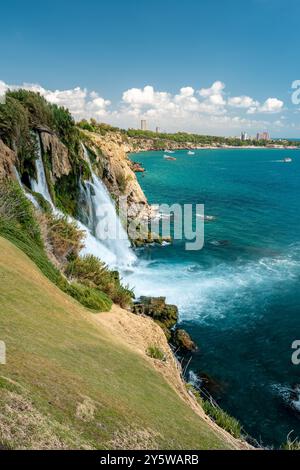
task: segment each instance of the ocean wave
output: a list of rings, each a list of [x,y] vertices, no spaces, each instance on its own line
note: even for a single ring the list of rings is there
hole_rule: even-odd
[[[273,384],[271,387],[273,391],[283,402],[286,405],[298,413],[300,413],[300,384],[297,384],[293,386],[286,385],[280,384]]]
[[[300,270],[299,246],[292,246],[290,250],[285,256],[269,257],[263,257],[257,261],[239,262],[232,264],[221,263],[210,268],[206,268],[199,263],[182,263],[176,262],[172,263],[168,260],[139,261],[133,272],[128,275],[123,276],[125,281],[134,288],[137,295],[165,296],[168,302],[178,305],[180,313],[180,320],[186,320],[191,319],[204,322],[210,318],[223,318],[235,311],[238,305],[243,305],[243,309],[248,315],[255,314],[255,305],[259,302],[264,302],[278,291],[278,286],[282,286],[299,278]]]

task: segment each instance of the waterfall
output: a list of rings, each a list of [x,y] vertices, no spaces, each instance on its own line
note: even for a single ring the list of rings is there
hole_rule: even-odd
[[[23,185],[18,171],[16,167],[14,167],[14,170],[17,182],[18,182],[26,197],[38,210],[39,206],[39,205],[37,201],[34,196],[30,193],[26,191]]]
[[[110,252],[114,254],[120,267],[130,266],[136,261],[136,257],[133,252],[128,236],[117,214],[114,203],[107,189],[99,177],[95,173],[92,168],[87,149],[83,145],[84,155],[90,169],[92,177],[92,181],[84,181],[84,188],[81,183],[81,199],[85,201],[85,214],[88,225],[93,234]]]
[[[36,179],[32,178],[30,179],[31,187],[33,192],[40,193],[44,198],[51,206],[54,210],[54,207],[49,191],[47,183],[42,155],[41,143],[39,134],[37,132],[36,137],[38,152],[38,157],[36,161],[36,169],[37,177]]]
[[[81,221],[68,216],[70,223],[75,221],[79,229],[83,231],[85,235],[84,246],[81,255],[92,254],[98,257],[111,268],[126,269],[133,265],[136,261],[136,257],[132,249],[126,232],[122,226],[117,214],[113,203],[107,190],[102,182],[94,173],[91,166],[86,149],[84,149],[86,159],[90,167],[92,175],[92,181],[80,182],[80,195],[79,204]],[[51,198],[48,187],[42,155],[40,137],[37,133],[38,156],[36,163],[36,169],[37,179],[31,178],[30,182],[33,191],[42,195],[50,204],[54,213],[58,215],[64,215],[55,206]],[[17,177],[25,194],[36,207],[38,203],[33,196],[25,191],[19,177]]]

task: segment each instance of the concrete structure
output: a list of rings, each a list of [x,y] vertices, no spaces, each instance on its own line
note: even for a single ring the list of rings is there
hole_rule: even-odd
[[[141,121],[141,130],[147,130],[147,121],[143,119]]]
[[[270,140],[270,136],[268,131],[265,131],[261,133],[257,133],[257,137],[256,135],[257,140],[269,141]]]

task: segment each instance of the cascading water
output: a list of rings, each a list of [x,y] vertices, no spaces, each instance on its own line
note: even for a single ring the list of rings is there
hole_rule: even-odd
[[[113,203],[104,185],[91,169],[92,175],[92,181],[84,183],[80,182],[80,190],[81,198],[79,202],[82,216],[82,221],[76,220],[69,216],[67,217],[70,222],[76,222],[78,226],[85,234],[85,245],[82,251],[82,255],[91,254],[96,256],[106,263],[111,268],[117,268],[125,270],[134,264],[136,259],[128,238],[126,233],[118,217]],[[40,136],[37,134],[38,157],[36,161],[36,179],[32,178],[30,182],[33,191],[42,195],[50,204],[54,213],[58,215],[63,215],[54,205],[49,192],[42,155]],[[25,194],[35,206],[39,206],[36,200],[31,194],[26,192],[19,177],[17,176],[20,184]],[[84,154],[88,157],[86,149]],[[91,166],[87,157],[88,164]]]
[[[42,156],[42,152],[40,138],[39,134],[37,132],[36,136],[36,140],[38,149],[38,157],[36,161],[36,168],[37,178],[31,178],[30,181],[32,190],[37,193],[40,193],[44,198],[51,206],[54,210],[54,207],[49,191],[47,183],[45,171]]]
[[[81,199],[85,201],[84,210],[85,217],[89,227],[96,239],[101,240],[102,244],[106,247],[108,251],[114,254],[117,262],[117,266],[125,268],[134,264],[136,260],[136,256],[134,254],[129,241],[128,236],[118,216],[113,202],[108,191],[103,183],[93,170],[89,158],[87,150],[83,145],[85,159],[89,165],[92,177],[92,181],[85,181],[83,186],[81,182]]]

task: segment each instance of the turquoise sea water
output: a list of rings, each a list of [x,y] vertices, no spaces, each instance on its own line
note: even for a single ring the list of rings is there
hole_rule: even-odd
[[[186,151],[175,152],[176,161],[165,160],[162,152],[148,152],[132,155],[133,159],[142,163],[146,170],[144,175],[138,174],[139,181],[151,203],[205,203],[205,214],[217,217],[214,221],[205,223],[205,247],[200,251],[186,251],[184,241],[176,241],[173,245],[162,247],[151,247],[140,251],[141,267],[130,279],[138,293],[167,296],[168,301],[176,303],[180,309],[180,323],[192,336],[199,345],[199,351],[193,355],[190,370],[206,372],[219,382],[220,386],[213,394],[223,408],[240,420],[246,431],[265,445],[278,447],[294,429],[293,437],[300,436],[300,400],[297,404],[297,395],[290,401],[290,389],[300,382],[300,367],[291,364],[292,342],[300,337],[300,210],[300,151],[256,149],[234,149],[230,150],[200,150],[190,157]],[[293,163],[283,163],[282,159],[287,156],[293,157]]]

